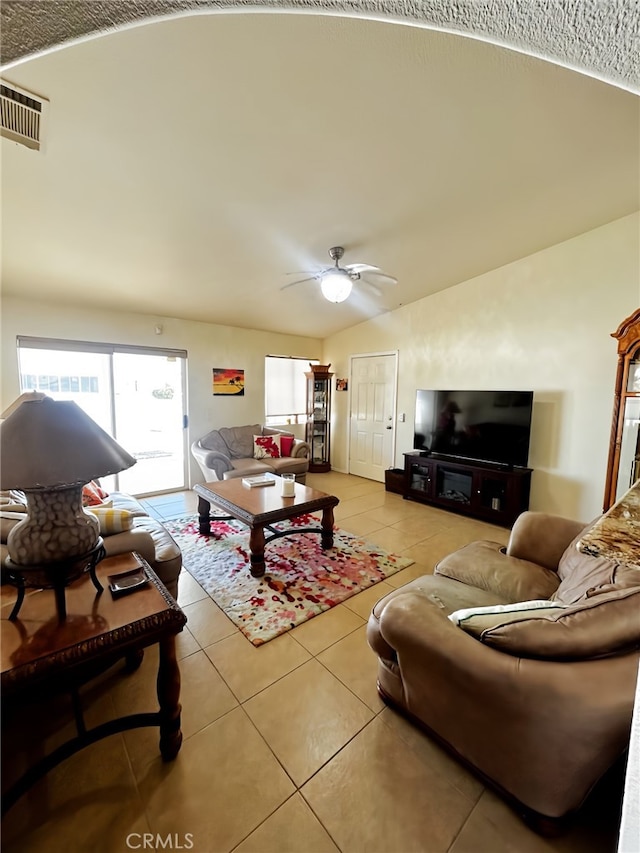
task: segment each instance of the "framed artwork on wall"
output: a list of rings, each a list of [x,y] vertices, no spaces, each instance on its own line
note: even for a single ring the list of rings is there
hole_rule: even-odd
[[[336,378],[336,391],[348,391],[348,380],[345,378]]]
[[[244,392],[245,382],[243,369],[225,369],[213,368],[212,389],[214,396],[244,396]]]

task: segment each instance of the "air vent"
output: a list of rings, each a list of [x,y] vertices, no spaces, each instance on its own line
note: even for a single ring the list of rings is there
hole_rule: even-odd
[[[43,117],[46,110],[47,101],[15,86],[2,83],[0,87],[0,136],[23,145],[33,150],[41,150],[42,144]]]

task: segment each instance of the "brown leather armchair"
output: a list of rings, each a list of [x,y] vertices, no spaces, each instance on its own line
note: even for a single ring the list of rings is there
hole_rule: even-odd
[[[420,725],[504,796],[535,829],[546,834],[560,830],[567,818],[578,809],[596,783],[626,750],[629,739],[640,645],[640,571],[577,552],[576,544],[586,530],[582,524],[546,514],[526,512],[516,520],[507,548],[492,542],[474,542],[440,561],[433,575],[424,576],[390,593],[375,605],[368,623],[368,642],[378,656],[378,689],[384,700]]]

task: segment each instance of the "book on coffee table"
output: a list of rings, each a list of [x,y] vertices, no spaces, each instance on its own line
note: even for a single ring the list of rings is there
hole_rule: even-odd
[[[265,474],[242,478],[242,484],[250,488],[276,485],[275,484],[277,478],[275,474],[265,473]]]

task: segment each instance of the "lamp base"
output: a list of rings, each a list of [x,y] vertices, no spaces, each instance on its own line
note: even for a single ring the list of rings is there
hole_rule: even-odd
[[[6,557],[3,568],[4,579],[18,590],[16,602],[9,617],[10,622],[16,619],[22,605],[27,588],[54,589],[57,615],[60,621],[66,620],[66,603],[65,588],[82,575],[88,572],[92,582],[98,593],[102,592],[103,588],[96,576],[95,570],[97,565],[105,556],[103,541],[100,537],[94,548],[86,554],[64,560],[38,565],[24,565],[13,562],[10,557]]]
[[[12,528],[7,538],[7,545],[10,557],[16,564],[34,566],[62,563],[67,560],[74,561],[77,555],[87,554],[95,546],[100,534],[99,522],[96,517],[85,511],[82,504],[82,485],[75,484],[48,489],[24,489],[28,511],[25,518]]]

